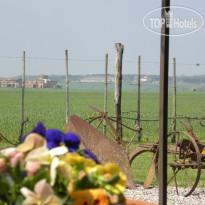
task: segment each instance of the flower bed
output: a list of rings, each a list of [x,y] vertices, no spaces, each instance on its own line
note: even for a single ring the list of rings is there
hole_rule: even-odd
[[[27,135],[23,137],[22,143],[15,147],[8,148],[0,151],[0,204],[19,204],[32,205],[36,204],[41,205],[57,204],[80,205],[92,205],[123,204],[125,201],[123,194],[126,184],[126,177],[115,164],[109,163],[104,166],[102,166],[95,156],[88,150],[79,150],[80,139],[73,133],[64,134],[57,130],[53,129],[46,130],[43,124],[40,121],[37,126]]]

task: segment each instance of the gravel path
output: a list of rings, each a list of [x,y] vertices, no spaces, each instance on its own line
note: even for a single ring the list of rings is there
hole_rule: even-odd
[[[168,193],[167,198],[168,196],[167,203],[169,205],[205,205],[205,189],[203,189],[197,188],[190,196],[186,197],[176,195],[176,191],[175,187],[168,187],[167,192],[168,190]],[[130,189],[126,189],[124,192],[125,197],[129,199],[133,199],[150,202],[158,204],[158,197],[159,190],[158,192],[158,187],[153,187],[148,189],[144,189],[141,185],[138,185],[136,190]],[[187,193],[186,190],[188,189],[184,188],[179,188],[179,192],[182,193]]]

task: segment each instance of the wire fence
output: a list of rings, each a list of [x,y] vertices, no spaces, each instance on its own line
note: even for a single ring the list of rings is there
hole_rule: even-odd
[[[198,121],[204,118],[205,110],[201,98],[198,94],[199,93],[203,94],[205,90],[205,64],[200,62],[188,63],[177,62],[176,64],[177,74],[177,92],[193,91],[193,95],[186,104],[181,98],[187,97],[185,96],[187,95],[177,96],[177,100],[182,101],[178,103],[179,107],[176,119],[177,121],[181,120],[185,120],[189,117],[191,120]],[[104,67],[105,59],[91,59],[69,58],[68,57],[70,78],[69,87],[70,90],[96,90],[102,91],[104,87]],[[141,105],[141,114],[140,121],[141,121],[146,130],[149,126],[143,123],[159,123],[158,115],[159,111],[158,104],[159,78],[159,71],[160,63],[156,61],[141,61],[141,85],[140,89],[143,91],[157,91],[151,97],[156,107],[146,104],[144,97],[148,98],[142,94]],[[63,58],[37,57],[27,56],[25,57],[26,65],[26,73],[27,79],[33,75],[46,74],[49,76],[55,77],[62,74],[61,83],[65,89],[65,80],[65,59]],[[123,70],[127,70],[123,76],[122,87],[123,91],[131,92],[135,99],[133,102],[135,109],[137,106],[137,90],[138,86],[137,75],[137,60],[129,60],[125,59],[123,62]],[[22,63],[22,57],[18,56],[0,56],[0,64],[1,70],[0,77],[6,75],[12,77],[16,76],[21,77]],[[87,67],[95,68],[95,72],[97,73],[101,73],[100,78],[96,73],[95,75],[96,79],[92,80],[93,74],[86,75],[87,83],[84,76],[80,74],[81,78],[73,81],[71,74],[75,72],[76,67],[80,67],[78,70],[85,74]],[[110,73],[107,80],[111,79],[108,83],[108,91],[114,91],[114,67],[115,59],[108,59],[108,73]],[[133,123],[138,121],[137,115],[138,111],[131,108],[127,111],[122,109],[122,118],[125,120],[131,120]],[[170,67],[169,90],[171,94],[173,88],[172,75],[172,70],[173,62],[169,62]],[[194,116],[194,112],[189,112],[190,104],[194,107],[198,109],[197,116]],[[189,73],[190,70],[194,70],[194,76],[188,76],[180,75],[180,73]],[[173,117],[169,117],[171,128]],[[170,108],[169,116],[172,116],[172,109]],[[158,126],[155,124],[155,128],[157,132]],[[150,72],[150,68],[155,71]],[[180,107],[184,107],[182,112]],[[156,110],[152,113],[153,108]],[[129,72],[133,74],[125,74]],[[172,97],[170,96],[170,102]],[[126,98],[124,102],[125,105]]]

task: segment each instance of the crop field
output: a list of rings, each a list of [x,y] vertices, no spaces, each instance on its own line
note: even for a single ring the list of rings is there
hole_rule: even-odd
[[[24,130],[24,134],[28,133],[37,123],[38,121],[42,121],[46,128],[55,128],[64,131],[65,121],[66,96],[64,89],[54,90],[56,89],[26,89],[25,96],[25,120],[27,117],[29,121],[25,125]],[[0,89],[0,133],[13,143],[17,142],[20,130],[21,110],[21,89]],[[71,89],[69,96],[69,111],[70,115],[75,114],[85,119],[94,114],[94,111],[87,106],[91,104],[103,110],[104,104],[104,94],[103,90],[89,90]],[[177,92],[177,117],[191,117],[200,118],[205,117],[205,93],[201,92]],[[159,112],[159,93],[155,91],[150,92],[146,91],[141,93],[141,120],[157,120]],[[123,91],[122,98],[122,116],[125,117],[136,118],[137,102],[137,91],[133,90]],[[150,152],[143,154],[133,163],[132,168],[133,176],[138,183],[143,183],[146,176],[145,172],[142,170],[147,170],[149,168],[152,156]],[[159,124],[158,121],[141,121],[142,133],[141,143],[144,143],[157,141],[158,137]],[[205,143],[205,127],[200,126],[199,120],[191,120],[194,129],[194,133]],[[114,103],[114,95],[113,91],[108,91],[108,115],[113,117]],[[169,108],[168,112],[170,118],[172,115],[172,94],[170,91],[169,96]],[[129,140],[134,133],[125,129],[123,131],[123,137]],[[134,120],[123,119],[123,123],[124,123],[134,128]],[[205,174],[203,169],[199,186],[205,186]],[[177,119],[177,130],[186,131],[180,124],[181,119]],[[0,148],[11,146],[2,139],[0,142]],[[171,126],[172,120],[169,120],[168,130],[171,131]],[[186,122],[186,118],[182,120]],[[136,140],[135,143],[139,143]]]

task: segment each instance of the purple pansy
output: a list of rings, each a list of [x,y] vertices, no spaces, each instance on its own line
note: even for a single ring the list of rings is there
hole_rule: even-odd
[[[70,152],[75,152],[78,148],[79,150],[80,141],[79,137],[77,135],[73,133],[69,132],[70,133],[63,134],[62,139],[62,141],[60,142],[62,142],[68,147]]]
[[[46,130],[42,122],[38,122],[37,126],[35,127],[34,128],[29,134],[32,133],[36,133],[42,136],[46,139],[48,148],[51,149],[58,146],[62,144],[65,144],[69,150],[70,152],[74,152],[79,149],[80,140],[78,136],[73,133],[67,133],[65,134],[55,129],[50,129]],[[22,138],[22,141],[24,141],[28,134]]]
[[[42,122],[38,122],[37,126],[33,128],[35,129],[32,130],[32,133],[37,133],[42,136],[44,137],[46,133],[46,130]]]
[[[61,140],[63,135],[63,133],[62,133],[58,130],[52,129],[48,129],[47,131],[46,129],[46,133],[45,136],[44,136],[47,142],[47,145],[48,149],[51,149],[60,145],[61,144]]]
[[[60,145],[61,144],[65,144],[68,148],[70,152],[74,152],[79,149],[80,140],[78,136],[73,133],[68,133],[64,134],[62,133],[58,130],[52,129],[50,129],[46,131],[46,133],[45,137],[47,141],[47,146],[50,150],[51,149]]]
[[[79,149],[80,141],[79,137],[75,134],[70,132],[65,134],[55,129],[50,129],[46,130],[42,122],[38,122],[37,126],[33,128],[33,129],[29,134],[32,133],[36,133],[40,135],[46,139],[47,143],[47,148],[50,149],[54,148],[63,144],[68,148],[70,152],[74,152],[78,150]],[[90,152],[89,150],[85,149],[84,149],[82,154],[84,157],[93,159],[97,164],[101,164],[100,163],[95,155]],[[27,133],[22,139],[22,141],[24,141],[28,134]]]
[[[46,130],[42,122],[38,122],[37,126],[33,128],[33,130],[26,135],[22,137],[22,143],[24,141],[27,136],[28,135],[32,133],[36,133],[44,137],[45,137],[46,131]]]
[[[88,150],[89,149],[85,149],[83,150],[84,154],[83,157],[84,155],[84,157],[93,159],[97,164],[101,164],[95,155]]]

